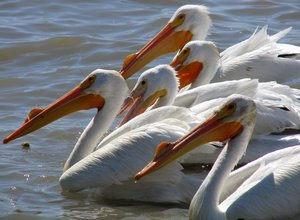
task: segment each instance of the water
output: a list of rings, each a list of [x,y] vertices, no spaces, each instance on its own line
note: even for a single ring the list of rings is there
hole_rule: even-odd
[[[140,49],[165,23],[176,9],[185,3],[185,1],[154,1],[138,0],[96,1],[63,0],[59,1],[33,1],[12,0],[0,2],[0,104],[1,138],[3,138],[20,126],[30,109],[34,107],[44,107],[81,81],[83,77],[96,68],[119,69],[125,56]],[[85,125],[90,119],[94,111],[77,113],[56,122],[26,137],[6,145],[1,145],[0,168],[0,218],[7,219],[112,219],[187,219],[187,207],[178,206],[145,204],[138,203],[134,204],[118,201],[105,201],[86,193],[62,194],[58,182],[65,161]],[[299,45],[300,27],[300,2],[296,0],[279,1],[271,0],[243,0],[238,2],[231,0],[216,1],[207,0],[203,1],[188,1],[195,4],[203,4],[209,7],[214,25],[207,39],[215,41],[221,50],[250,36],[256,27],[269,24],[269,33],[273,33],[293,25],[293,31],[285,38],[284,42]],[[170,61],[171,56],[166,56],[154,62],[150,66]],[[31,144],[30,150],[22,150],[21,145],[24,140]]]

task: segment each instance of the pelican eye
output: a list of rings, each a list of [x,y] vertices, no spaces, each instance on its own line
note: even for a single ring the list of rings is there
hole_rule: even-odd
[[[96,75],[92,74],[93,75],[90,75],[80,83],[80,87],[83,89],[85,89],[89,87],[94,83],[96,79]]]
[[[95,79],[95,75],[91,75],[93,76],[88,77],[88,81],[93,81]]]
[[[174,27],[176,27],[180,25],[184,22],[185,18],[185,14],[179,14],[172,23],[173,23]]]
[[[144,81],[143,79],[141,82],[142,85],[145,85],[146,83],[145,79]]]
[[[183,62],[184,61],[187,59],[190,53],[190,48],[184,48],[186,49],[182,50],[178,57],[179,60]]]
[[[179,20],[181,20],[185,18],[185,15],[183,14],[179,14],[178,17]]]
[[[228,116],[232,114],[236,111],[236,103],[231,103],[227,104],[225,107],[224,106],[218,114],[220,118],[223,118]]]
[[[234,103],[230,103],[227,107],[228,110],[234,110],[236,108],[236,104]]]

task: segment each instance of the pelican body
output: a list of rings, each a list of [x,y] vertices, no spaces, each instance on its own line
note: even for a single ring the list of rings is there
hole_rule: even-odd
[[[207,120],[200,124],[187,135],[172,143],[163,142],[159,145],[154,158],[146,167],[135,176],[136,180],[166,165],[172,161],[200,145],[212,141],[223,141],[227,140],[227,143],[213,166],[211,170],[194,196],[190,205],[189,214],[190,219],[199,219],[203,220],[214,219],[285,219],[290,218],[299,214],[300,200],[299,194],[300,192],[300,163],[298,146],[284,149],[271,153],[251,163],[261,165],[254,167],[248,176],[238,188],[229,196],[225,200],[221,200],[222,191],[229,176],[231,171],[243,155],[246,149],[252,134],[255,123],[256,111],[255,103],[249,98],[242,96],[233,95],[223,102],[218,110],[207,118]]]
[[[199,120],[195,114],[185,108],[171,106],[158,109],[135,119],[103,138],[116,116],[128,92],[126,82],[118,72],[107,70],[97,69],[84,79],[79,85],[44,109],[33,109],[22,126],[2,141],[6,143],[26,135],[70,113],[81,110],[97,108],[96,114],[82,133],[65,164],[63,173],[59,180],[60,185],[64,191],[75,192],[84,189],[97,188],[98,192],[103,198],[155,202],[189,203],[193,195],[201,183],[200,179],[189,177],[180,172],[182,166],[178,165],[167,168],[160,174],[146,179],[138,187],[132,180],[132,176],[150,160],[155,150],[155,146],[162,141],[173,141],[184,135],[196,125]],[[183,191],[179,188],[187,189]]]

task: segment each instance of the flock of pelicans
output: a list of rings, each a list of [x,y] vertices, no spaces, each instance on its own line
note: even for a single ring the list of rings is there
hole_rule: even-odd
[[[28,134],[70,113],[86,109],[97,108],[97,112],[82,134],[66,162],[59,182],[63,190],[72,192],[95,187],[103,198],[165,203],[190,203],[189,215],[191,219],[284,219],[296,216],[300,213],[300,134],[282,131],[289,129],[299,129],[300,123],[300,73],[300,47],[276,42],[290,32],[290,28],[271,36],[267,35],[267,26],[255,32],[251,37],[219,53],[214,43],[204,40],[211,25],[211,21],[206,7],[197,5],[184,5],[177,10],[163,29],[139,51],[126,58],[120,71],[97,69],[90,74],[76,87],[47,107],[33,109],[21,127],[2,141],[5,143]],[[132,91],[128,89],[126,80],[148,63],[161,55],[177,51],[176,55],[169,65],[159,65],[142,73]],[[202,180],[184,173],[181,163],[211,163],[213,166],[206,178]],[[119,126],[107,136],[104,136],[116,117],[125,114]],[[232,171],[237,163],[245,165]]]

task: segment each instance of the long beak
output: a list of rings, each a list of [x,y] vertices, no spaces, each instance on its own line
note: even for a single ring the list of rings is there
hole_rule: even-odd
[[[131,100],[133,101],[130,101],[130,98],[127,98],[124,103],[123,106],[124,106],[129,107],[129,102],[133,102],[132,106],[122,120],[119,125],[119,127],[121,126],[133,118],[141,114],[146,111],[146,109],[153,105],[159,98],[166,95],[166,90],[163,89],[163,90],[156,91],[155,93],[150,96],[145,100],[143,98],[143,94],[142,94],[138,96],[131,96]],[[122,106],[121,111],[122,111],[126,110]],[[128,103],[125,102],[127,101]]]
[[[28,134],[40,128],[45,126],[50,123],[64,116],[77,111],[90,109],[95,108],[101,109],[104,104],[104,98],[99,95],[93,94],[84,94],[84,88],[79,85],[69,92],[50,105],[44,109],[33,109],[29,114],[23,125],[13,133],[4,139],[3,142],[5,144],[13,140]]]
[[[120,110],[117,115],[117,117],[120,115],[135,102],[136,98],[133,98],[133,97],[129,95],[124,101],[122,106]]]
[[[178,50],[183,47],[186,43],[190,41],[192,37],[192,33],[189,31],[176,31],[174,26],[169,22],[163,29],[138,52],[127,56],[124,61],[120,72],[125,79],[129,78],[132,75],[156,58],[162,55],[177,51]]]
[[[186,65],[183,65],[181,61],[174,59],[170,64],[177,72],[177,76],[179,79],[179,89],[183,88],[188,85],[194,82],[196,79],[200,74],[203,68],[203,63],[201,62],[195,61],[190,63]]]
[[[120,114],[126,110],[130,105],[131,107],[123,118],[118,126],[119,127],[121,126],[139,114],[141,114],[143,109],[146,108],[147,108],[143,101],[141,96],[139,96],[134,98],[132,97],[127,97],[124,102],[120,112],[118,113]]]
[[[164,166],[197,147],[206,143],[214,141],[218,141],[222,142],[235,136],[241,132],[243,128],[240,122],[222,122],[222,119],[219,119],[217,115],[213,115],[213,116],[195,128],[188,134],[175,142],[171,143],[165,142],[161,143],[158,147],[154,158],[145,168],[134,176],[134,179],[137,180],[146,175]]]

